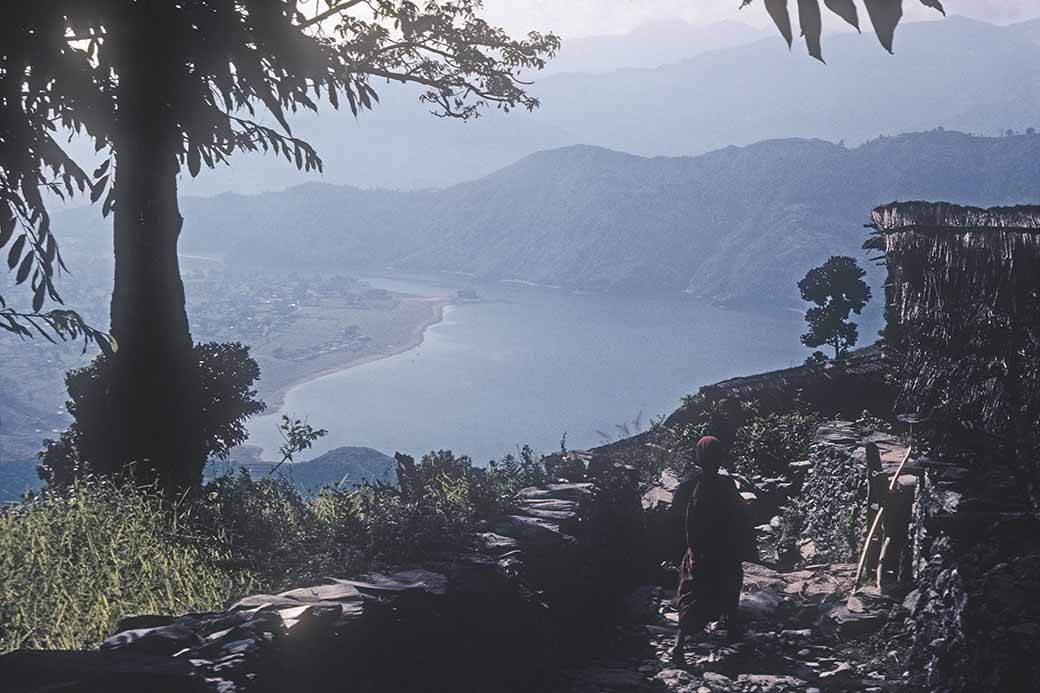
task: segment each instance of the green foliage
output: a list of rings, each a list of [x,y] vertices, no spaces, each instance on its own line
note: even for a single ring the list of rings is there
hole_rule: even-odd
[[[96,644],[108,634],[117,619],[131,613],[174,614],[220,608],[252,591],[277,591],[330,576],[358,576],[370,570],[414,564],[435,555],[443,557],[462,550],[480,521],[508,509],[517,490],[544,477],[544,469],[527,446],[516,457],[482,469],[473,466],[469,458],[444,451],[430,453],[412,468],[406,495],[401,488],[379,482],[354,489],[333,486],[308,499],[284,478],[251,479],[244,470],[213,480],[194,501],[168,502],[159,491],[118,484],[115,479],[79,478],[0,512],[0,652],[22,647],[76,649]]]
[[[820,421],[818,415],[796,410],[752,417],[739,428],[732,449],[732,453],[737,471],[747,475],[784,476],[788,473],[788,463],[807,458],[812,440]]]
[[[640,471],[641,483],[644,487],[655,484],[661,472],[667,469],[681,477],[696,463],[696,443],[705,435],[717,436],[727,448],[735,470],[746,475],[783,476],[788,474],[788,463],[807,457],[812,440],[820,421],[818,413],[808,411],[805,404],[796,399],[795,404],[764,415],[758,402],[733,399],[713,399],[700,394],[684,397],[682,409],[676,415],[681,421],[666,426],[662,420],[653,423],[646,444],[636,452],[627,453],[626,462]]]
[[[662,473],[668,469],[680,475],[684,472],[689,460],[688,448],[678,440],[683,436],[675,430],[664,425],[664,418],[651,421],[644,440],[638,445],[626,445],[611,451],[611,458],[616,462],[632,468],[637,472],[640,493],[644,492],[658,484]]]
[[[732,445],[741,426],[759,410],[756,402],[725,398],[715,399],[692,395],[684,398],[683,405],[684,423],[672,428],[674,446],[681,450],[685,468],[694,463],[696,445],[700,438],[707,435],[717,436],[727,447]]]
[[[305,421],[282,415],[278,429],[284,443],[278,449],[283,458],[270,470],[269,475],[273,475],[285,462],[292,462],[296,454],[311,448],[314,442],[327,435],[327,429],[315,429]]]
[[[207,459],[211,457],[226,459],[230,449],[244,442],[248,435],[244,425],[246,419],[265,410],[267,405],[256,399],[257,393],[253,386],[260,375],[259,366],[250,355],[248,347],[238,343],[201,343],[194,346],[194,357],[200,371],[203,408],[198,437]],[[66,385],[70,398],[65,406],[75,420],[57,441],[47,441],[39,471],[41,478],[51,484],[60,486],[86,474],[97,473],[109,474],[118,471],[98,463],[104,458],[109,427],[121,425],[111,420],[111,412],[101,405],[109,386],[111,357],[101,354],[86,367],[69,372],[66,376]]]
[[[518,449],[518,455],[508,454],[499,461],[492,461],[489,465],[487,472],[489,479],[492,483],[503,482],[504,488],[515,487],[521,488],[545,484],[549,481],[545,467],[529,445],[524,445]],[[561,454],[566,454],[566,434],[561,440]]]
[[[815,347],[827,344],[833,347],[836,359],[846,354],[858,339],[858,326],[848,320],[851,311],[859,315],[871,297],[871,290],[863,279],[865,272],[853,258],[845,256],[833,256],[821,266],[810,270],[798,284],[803,300],[815,304],[804,314],[810,330],[800,338],[806,346]]]
[[[264,412],[267,408],[265,403],[257,399],[257,391],[252,387],[260,377],[260,367],[250,355],[250,348],[239,343],[227,343],[209,342],[194,345],[195,358],[200,370],[203,409],[201,437],[204,441],[207,458],[227,459],[232,448],[245,442],[248,437],[244,422],[250,417]]]
[[[827,365],[828,360],[825,354],[820,351],[815,351],[805,360],[804,365],[812,367],[822,367]]]
[[[239,469],[238,473],[218,478],[205,487],[199,501],[199,518],[210,534],[222,533],[233,552],[235,561],[255,572],[265,586],[283,586],[293,577],[311,576],[307,564],[317,549],[319,528],[306,501],[288,479],[278,478],[251,479],[246,471]]]
[[[180,613],[221,608],[256,587],[254,575],[247,570],[226,568],[230,554],[220,535],[199,534],[193,509],[182,503],[169,504],[156,491],[116,485],[109,480],[77,480],[61,492],[51,491],[0,512],[0,653],[20,648],[77,649],[96,644],[107,635],[117,619],[131,613]]]
[[[34,298],[34,308],[32,312],[19,311],[6,305],[5,300],[0,295],[0,329],[23,338],[33,338],[37,333],[51,343],[55,343],[55,337],[62,341],[73,342],[81,339],[84,353],[91,344],[97,344],[103,353],[111,353],[115,347],[115,339],[89,324],[75,311],[58,309],[42,312],[35,307],[37,303]]]
[[[217,479],[203,489],[199,515],[211,533],[221,532],[237,560],[272,590],[332,575],[356,575],[375,568],[398,566],[416,562],[432,554],[456,551],[481,520],[507,510],[517,490],[544,480],[544,471],[529,448],[524,447],[519,458],[508,458],[485,469],[473,466],[470,458],[447,451],[430,452],[418,463],[406,455],[397,455],[399,484],[367,483],[355,488],[338,485],[324,488],[315,496],[307,498],[289,481],[279,477],[250,478],[244,470]]]

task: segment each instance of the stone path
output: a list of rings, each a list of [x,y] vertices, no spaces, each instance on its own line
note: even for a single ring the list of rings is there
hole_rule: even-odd
[[[741,642],[728,644],[724,632],[714,623],[700,639],[687,639],[687,667],[678,670],[670,664],[669,652],[674,640],[678,616],[672,602],[673,593],[667,575],[662,575],[661,586],[644,586],[631,595],[627,603],[628,623],[619,628],[613,647],[595,665],[568,672],[558,689],[581,693],[630,693],[641,692],[710,693],[714,691],[890,691],[909,690],[909,674],[901,664],[906,610],[900,602],[869,588],[850,594],[856,566],[848,564],[815,565],[784,574],[756,564],[746,564],[741,609],[747,632]]]

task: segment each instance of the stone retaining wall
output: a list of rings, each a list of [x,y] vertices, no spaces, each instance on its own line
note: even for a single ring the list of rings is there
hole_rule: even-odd
[[[894,436],[883,433],[861,431],[853,423],[842,421],[829,421],[819,428],[810,450],[810,467],[796,505],[802,524],[802,556],[809,560],[848,562],[858,561],[868,529],[867,522],[868,471],[865,445],[875,443],[880,451],[883,470],[889,474],[894,473],[907,448]],[[904,473],[917,473],[917,463],[904,467]]]
[[[915,588],[903,603],[910,612],[914,659],[922,678],[922,685],[930,690],[1033,690],[1040,679],[1040,551],[1035,537],[1040,536],[1040,523],[1018,502],[1013,480],[1001,469],[977,470],[951,464],[927,463],[914,512],[915,554],[917,558]]]

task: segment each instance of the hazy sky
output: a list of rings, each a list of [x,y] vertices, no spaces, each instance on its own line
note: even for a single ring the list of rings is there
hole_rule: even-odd
[[[740,0],[484,0],[488,18],[513,31],[524,31],[530,29],[552,30],[565,37],[624,32],[645,22],[679,17],[694,23],[704,23],[727,19],[734,19],[757,25],[767,25],[768,19],[760,0],[738,12]],[[1004,23],[1040,17],[1040,2],[1036,0],[943,0],[948,14],[959,14],[998,23]],[[905,0],[904,5],[907,20],[942,18],[939,14],[914,0]]]

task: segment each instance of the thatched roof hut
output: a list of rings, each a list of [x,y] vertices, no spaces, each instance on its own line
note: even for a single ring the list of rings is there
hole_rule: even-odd
[[[942,203],[908,202],[880,206],[872,212],[872,227],[876,232],[864,247],[883,251],[890,276],[885,290],[889,321],[910,324],[922,318],[939,318],[954,320],[965,312],[976,312],[981,305],[997,310],[1010,310],[1020,291],[1035,287],[1040,277],[1040,206],[995,207],[987,209]]]
[[[925,415],[964,430],[982,431],[1005,443],[1014,438],[1012,431],[1023,416],[1032,425],[1040,398],[1036,368],[1040,360],[1040,206],[997,207],[986,209],[941,203],[908,202],[884,205],[873,210],[871,226],[875,231],[864,247],[881,251],[889,272],[886,284],[886,356],[896,380],[904,386],[900,406],[906,412]]]

